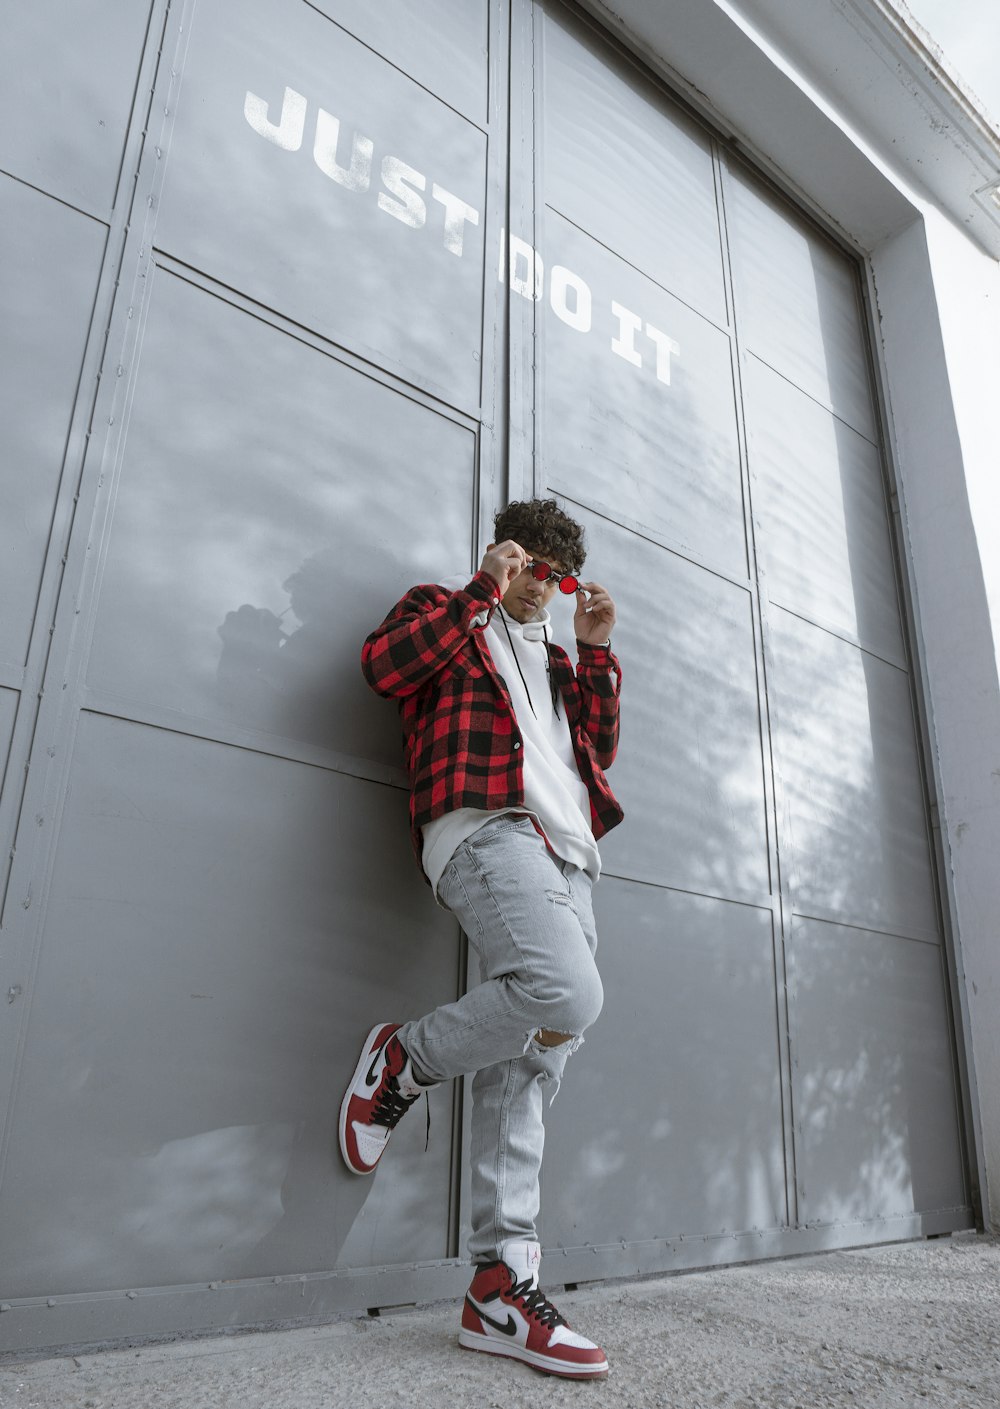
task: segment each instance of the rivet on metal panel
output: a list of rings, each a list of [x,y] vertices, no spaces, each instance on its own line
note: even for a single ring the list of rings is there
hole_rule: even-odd
[[[57,1304],[54,1298],[47,1298],[47,1307],[51,1308],[55,1307]]]
[[[138,1294],[133,1291],[129,1291],[125,1293],[127,1299],[137,1299]]]
[[[7,1000],[9,1004],[13,1003],[22,992],[22,988],[21,985],[13,985],[8,989]]]
[[[0,1303],[0,1313],[6,1312],[11,1310],[11,1304],[7,1303]]]
[[[218,1289],[219,1285],[216,1281],[208,1284],[209,1290],[214,1290]]]

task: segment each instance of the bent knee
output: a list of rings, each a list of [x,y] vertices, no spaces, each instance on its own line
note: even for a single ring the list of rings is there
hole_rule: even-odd
[[[603,987],[597,968],[593,967],[579,974],[574,975],[556,990],[541,996],[538,1013],[539,1019],[540,1039],[544,1045],[558,1045],[580,1035],[595,1022],[603,1006]],[[546,1041],[546,1035],[555,1038],[554,1042]]]

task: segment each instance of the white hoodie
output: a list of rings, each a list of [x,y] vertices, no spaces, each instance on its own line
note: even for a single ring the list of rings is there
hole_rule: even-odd
[[[484,632],[484,641],[508,690],[523,743],[522,758],[525,806],[504,810],[532,813],[556,855],[588,872],[596,882],[600,872],[600,855],[591,829],[589,794],[577,768],[564,701],[560,694],[558,716],[553,706],[548,674],[545,629],[550,626],[549,613],[542,607],[531,621],[522,625],[498,606]],[[500,812],[461,807],[423,826],[422,865],[436,895],[440,877],[460,844]],[[443,580],[440,585],[450,592],[466,587],[469,577],[464,575]]]

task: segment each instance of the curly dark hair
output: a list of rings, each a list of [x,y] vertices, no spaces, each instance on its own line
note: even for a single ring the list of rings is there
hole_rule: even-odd
[[[554,558],[573,574],[578,574],[582,568],[586,557],[586,547],[583,528],[565,513],[554,499],[534,499],[527,501],[513,501],[496,514],[494,522],[495,542],[513,539],[522,546]]]

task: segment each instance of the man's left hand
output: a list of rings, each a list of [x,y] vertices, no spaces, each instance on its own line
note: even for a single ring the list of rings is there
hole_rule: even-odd
[[[616,620],[615,605],[608,591],[597,582],[582,582],[577,593],[578,600],[574,618],[574,627],[577,640],[590,645],[602,645],[609,639]]]

